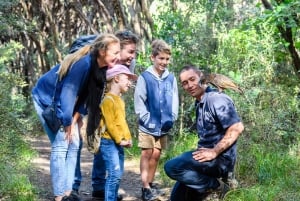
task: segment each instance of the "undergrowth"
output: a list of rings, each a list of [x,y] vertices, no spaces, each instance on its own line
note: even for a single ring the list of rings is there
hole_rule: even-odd
[[[24,140],[26,128],[31,123],[23,119],[22,110],[24,110],[25,105],[25,101],[22,96],[7,93],[14,87],[19,86],[21,82],[16,76],[9,75],[5,73],[0,73],[0,79],[1,85],[0,92],[1,96],[0,109],[0,125],[1,123],[0,130],[0,198],[4,201],[31,201],[36,199],[35,192],[35,187],[31,184],[27,174],[31,168],[30,161],[35,153]]]

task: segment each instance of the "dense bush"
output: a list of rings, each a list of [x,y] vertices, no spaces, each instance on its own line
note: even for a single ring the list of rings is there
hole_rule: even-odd
[[[226,196],[226,200],[256,201],[265,200],[300,200],[299,184],[300,150],[300,97],[299,78],[294,71],[293,62],[287,49],[289,45],[281,36],[277,26],[284,26],[291,29],[298,53],[300,45],[299,22],[293,20],[298,12],[300,5],[297,0],[286,1],[275,8],[273,12],[269,11],[264,13],[260,4],[254,5],[252,0],[235,3],[231,1],[180,1],[179,9],[175,10],[164,0],[157,7],[154,18],[155,22],[154,38],[161,38],[167,41],[172,47],[173,56],[170,69],[178,77],[178,72],[183,65],[192,63],[208,71],[224,74],[230,77],[244,89],[244,95],[240,95],[230,91],[224,91],[232,97],[245,125],[245,130],[238,141],[239,153],[235,173],[240,184],[239,188],[231,192]],[[20,48],[18,44],[12,43],[8,46],[0,47],[0,80],[1,84],[0,95],[1,99],[0,106],[0,143],[0,196],[7,200],[34,200],[33,189],[25,173],[32,155],[23,139],[25,132],[31,128],[32,116],[26,107],[27,102],[21,94],[23,82],[16,75],[6,71],[5,66],[13,56]],[[180,96],[180,114],[172,133],[169,149],[164,153],[160,162],[160,172],[164,179],[166,185],[170,186],[174,183],[164,174],[162,167],[165,161],[185,151],[196,148],[197,136],[190,129],[195,119],[193,99],[184,93],[179,84]],[[125,95],[127,119],[134,136],[137,136],[137,124],[133,106],[133,90]],[[151,64],[148,52],[142,53],[138,56],[136,69],[137,75]],[[127,151],[130,156],[139,158],[140,150],[135,147]]]
[[[226,196],[226,200],[241,200],[245,201],[260,200],[300,200],[298,176],[300,176],[299,167],[300,118],[299,79],[295,73],[291,60],[286,49],[287,44],[282,39],[278,38],[278,32],[276,24],[272,24],[270,20],[261,20],[267,18],[259,9],[253,8],[251,17],[244,16],[243,22],[234,26],[221,28],[225,24],[234,23],[223,18],[214,18],[214,21],[201,21],[209,11],[200,10],[196,15],[187,15],[186,18],[171,11],[163,13],[158,17],[157,36],[161,37],[170,42],[174,50],[172,70],[176,72],[186,63],[193,63],[209,71],[223,74],[229,76],[244,89],[245,93],[240,95],[230,91],[224,91],[232,97],[245,125],[245,130],[238,141],[239,153],[235,173],[240,183],[239,189],[231,192]],[[182,152],[195,148],[196,137],[188,130],[195,118],[193,111],[193,100],[189,98],[181,91],[181,103],[180,118],[177,123],[186,129],[175,128],[173,140],[169,149],[165,154],[161,163],[162,167],[166,160]],[[202,39],[206,32],[205,23],[217,28],[211,33],[215,38],[215,49],[205,43],[209,42]],[[172,183],[166,176],[165,181],[168,185]],[[162,169],[161,174],[165,176]],[[193,5],[195,8],[199,6]]]
[[[26,201],[35,199],[34,187],[31,184],[26,173],[28,173],[31,167],[30,160],[35,153],[30,149],[28,145],[24,140],[28,126],[30,127],[30,121],[23,115],[26,107],[26,99],[19,93],[25,83],[16,75],[8,73],[5,68],[5,64],[11,59],[13,59],[13,51],[21,47],[17,44],[13,43],[5,47],[0,47],[0,52],[5,52],[2,56],[0,62],[0,108],[0,165],[0,194],[1,200],[18,201]]]

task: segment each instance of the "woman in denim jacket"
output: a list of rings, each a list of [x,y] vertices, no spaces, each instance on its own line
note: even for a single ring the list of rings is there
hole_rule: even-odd
[[[49,138],[51,145],[50,170],[55,201],[67,200],[69,196],[74,196],[71,192],[74,179],[76,162],[79,146],[79,133],[80,121],[72,115],[77,114],[86,114],[88,110],[88,118],[92,121],[88,121],[87,130],[87,135],[92,134],[99,125],[100,115],[99,106],[104,89],[106,76],[106,70],[113,67],[118,61],[120,56],[120,41],[114,34],[102,34],[95,40],[93,44],[84,47],[74,53],[67,55],[60,65],[57,65],[41,77],[32,91],[34,105],[43,127]],[[53,96],[55,102],[58,107],[57,116],[62,121],[62,128],[55,133],[48,127],[42,114],[46,107],[51,104]]]

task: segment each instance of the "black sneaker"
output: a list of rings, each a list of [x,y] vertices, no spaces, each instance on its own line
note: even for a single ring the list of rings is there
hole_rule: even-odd
[[[102,201],[102,200],[104,201],[105,199],[105,192],[103,191],[93,191],[92,194],[93,200]],[[121,201],[123,200],[123,196],[119,194],[117,197],[117,201]]]
[[[80,197],[77,195],[72,193],[68,196],[64,196],[62,199],[62,201],[82,201]]]
[[[69,196],[63,196],[61,201],[69,201]]]
[[[70,201],[82,201],[82,200],[79,195],[79,192],[77,191],[72,191],[70,195],[69,194]]]
[[[142,188],[142,200],[145,201],[154,201],[158,200],[158,197],[156,193],[150,188]]]
[[[79,196],[79,191],[74,189],[71,191],[71,195],[72,194]]]
[[[154,192],[158,195],[160,196],[164,196],[166,193],[164,190],[160,189],[158,184],[156,183],[149,183],[150,189],[151,187],[152,192]]]
[[[118,201],[122,201],[123,200],[123,196],[119,194],[118,193],[117,200]]]
[[[93,201],[104,201],[105,199],[105,192],[103,191],[92,191],[92,193]]]
[[[150,182],[149,185],[151,189],[158,189],[159,188],[157,183]]]

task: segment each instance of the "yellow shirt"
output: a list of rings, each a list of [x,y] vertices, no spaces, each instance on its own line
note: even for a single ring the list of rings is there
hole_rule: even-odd
[[[125,104],[121,97],[113,94],[111,93],[106,93],[100,107],[102,111],[102,119],[100,123],[100,125],[101,129],[105,123],[106,128],[105,131],[102,135],[102,137],[108,139],[112,139],[117,144],[118,144],[123,140],[130,140],[131,138],[131,134],[126,121],[125,108]]]

